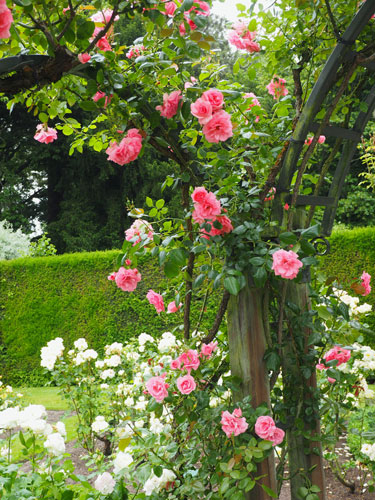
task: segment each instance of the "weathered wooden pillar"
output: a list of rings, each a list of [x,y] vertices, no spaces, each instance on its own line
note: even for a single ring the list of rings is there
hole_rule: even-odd
[[[297,335],[301,340],[301,332],[293,331],[293,321],[289,321],[287,334],[285,335],[282,359],[284,395],[284,403],[289,407],[295,409],[290,417],[291,423],[286,432],[289,464],[289,471],[291,479],[291,500],[298,500],[297,491],[302,486],[306,486],[306,476],[315,485],[319,487],[321,491],[318,495],[320,500],[326,500],[325,477],[323,467],[322,448],[320,440],[320,426],[318,409],[313,410],[313,396],[312,391],[317,387],[315,366],[310,377],[306,379],[300,367],[298,352],[302,350],[306,354],[311,346],[308,345],[308,339],[311,332],[308,328],[304,328],[303,335],[303,343],[297,340]],[[307,283],[299,283],[289,282],[287,288],[286,301],[296,304],[302,313],[310,309],[310,304]],[[316,441],[304,438],[303,431],[317,437]],[[315,422],[311,425],[306,423],[306,417],[315,418]]]
[[[250,280],[247,278],[247,286],[241,290],[237,296],[231,296],[227,310],[230,362],[232,374],[241,378],[242,382],[238,395],[238,399],[251,395],[253,408],[265,402],[270,407],[270,399],[269,380],[264,360],[264,354],[267,346],[263,321],[263,304],[264,290],[251,286]],[[277,492],[274,457],[272,453],[268,458],[258,465],[258,476],[265,475],[260,481],[274,491]],[[258,485],[246,495],[247,500],[268,500],[272,498]]]

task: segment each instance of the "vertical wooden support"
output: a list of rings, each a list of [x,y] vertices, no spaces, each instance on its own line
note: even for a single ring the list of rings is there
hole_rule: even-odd
[[[252,287],[248,278],[246,287],[239,292],[238,296],[231,296],[227,310],[230,362],[232,374],[241,378],[242,382],[238,395],[238,399],[251,395],[253,408],[265,402],[270,407],[269,380],[265,364],[263,360],[265,351],[267,346],[263,321],[263,302],[264,290]],[[260,481],[276,492],[277,491],[274,458],[273,454],[258,465],[258,476],[265,475]],[[247,500],[268,500],[272,498],[258,485],[246,495]]]
[[[283,367],[284,401],[288,406],[293,407],[298,414],[292,415],[292,419],[296,418],[298,422],[294,422],[287,432],[287,441],[289,464],[289,469],[291,480],[291,500],[298,500],[297,491],[302,486],[306,486],[306,475],[311,482],[319,487],[321,491],[318,495],[320,500],[326,500],[326,494],[325,479],[323,467],[322,448],[319,440],[320,430],[319,415],[316,415],[316,422],[315,427],[308,427],[303,422],[305,415],[305,410],[311,409],[312,391],[317,388],[315,368],[309,379],[306,380],[300,370],[293,331],[291,331],[285,340],[283,351]],[[302,312],[310,308],[307,283],[296,283],[292,282],[288,284],[286,301],[296,304]],[[317,436],[317,441],[312,441],[304,438],[301,432],[305,430]],[[310,332],[307,328],[304,333],[304,347],[306,353],[309,348],[307,342]]]

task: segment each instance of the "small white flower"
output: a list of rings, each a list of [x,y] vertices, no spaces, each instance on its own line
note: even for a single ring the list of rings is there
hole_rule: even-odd
[[[103,472],[105,473],[98,475],[97,479],[95,481],[94,486],[96,490],[97,490],[104,495],[108,495],[112,493],[114,489],[116,482],[113,478],[111,474],[107,472]]]
[[[116,367],[120,365],[121,363],[121,358],[118,354],[114,354],[109,358],[105,360],[105,364],[110,367]]]
[[[62,435],[65,439],[67,435],[66,431],[66,428],[64,423],[60,421],[58,421],[55,425],[56,428],[58,433]]]
[[[114,378],[116,373],[115,372],[112,368],[105,370],[101,373],[100,377],[104,380],[106,380],[108,378]]]
[[[153,337],[145,333],[141,333],[138,338],[139,345],[141,346],[145,344],[147,342],[154,342],[154,341]]]
[[[115,475],[125,468],[129,467],[129,465],[133,462],[133,458],[131,454],[124,452],[119,451],[116,456],[116,457],[113,462],[114,467],[114,471],[113,471]]]
[[[102,416],[97,416],[95,420],[92,424],[91,426],[93,431],[97,433],[99,433],[105,430],[109,427],[109,424],[106,422],[104,417]]]
[[[85,339],[84,338],[80,338],[74,342],[74,347],[80,351],[85,351],[83,350],[87,349],[88,345]]]
[[[49,434],[45,442],[44,441],[44,446],[47,450],[50,453],[56,456],[63,454],[65,451],[65,443],[63,437],[58,433],[51,433],[53,434]]]

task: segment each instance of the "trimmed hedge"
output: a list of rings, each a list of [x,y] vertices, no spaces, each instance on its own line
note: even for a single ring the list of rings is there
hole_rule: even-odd
[[[144,332],[156,335],[172,329],[182,323],[182,314],[157,315],[153,306],[149,306],[146,296],[147,290],[164,291],[166,283],[155,260],[142,260],[137,266],[142,275],[142,279],[135,292],[128,293],[118,289],[114,283],[107,280],[108,274],[119,267],[117,263],[120,251],[106,251],[37,258],[27,258],[0,262],[0,359],[1,373],[7,383],[15,385],[36,385],[46,381],[40,366],[40,349],[50,340],[58,336],[63,338],[68,350],[77,338],[84,337],[88,340],[90,346],[102,353],[104,346],[115,341],[123,342]],[[216,299],[213,295],[207,306],[201,329],[205,329],[212,325]],[[192,311],[193,325],[197,322],[202,301],[197,301]]]
[[[329,277],[334,277],[349,291],[350,286],[354,280],[360,277],[363,271],[368,272],[372,277],[372,291],[368,296],[361,298],[361,303],[366,302],[372,305],[373,311],[366,317],[366,321],[373,332],[364,334],[364,343],[370,345],[375,349],[375,227],[369,227],[367,228],[343,229],[335,230],[329,239],[331,247],[330,253],[321,259],[321,266],[324,273]]]

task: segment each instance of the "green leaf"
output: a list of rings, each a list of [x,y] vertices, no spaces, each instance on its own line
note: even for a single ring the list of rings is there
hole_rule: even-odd
[[[91,21],[86,21],[78,27],[77,32],[77,38],[82,40],[83,39],[87,39],[91,37],[95,29],[95,23]]]
[[[297,240],[297,238],[295,234],[290,232],[283,232],[285,233],[281,233],[279,237],[281,242],[282,243],[288,245],[292,245],[296,244]]]
[[[79,101],[79,106],[85,111],[93,111],[97,109],[97,106],[95,102],[93,101],[81,101],[80,103]]]
[[[252,265],[257,266],[262,266],[265,262],[264,258],[260,257],[254,257],[249,260],[249,261]]]
[[[164,199],[161,199],[157,200],[156,204],[156,208],[159,209],[163,208],[164,204],[165,204],[165,200]]]
[[[265,484],[261,484],[262,487],[265,492],[270,496],[277,499],[278,497],[277,493],[276,493],[270,488],[266,485]]]
[[[156,476],[160,478],[162,476],[163,472],[163,468],[159,465],[153,467],[153,471]]]
[[[306,239],[309,239],[314,238],[319,236],[320,230],[320,224],[316,224],[316,225],[310,227],[302,231],[301,232],[301,236]]]
[[[258,267],[257,271],[256,272],[253,277],[255,285],[260,288],[262,288],[264,285],[267,279],[267,274],[266,270],[262,267]]]
[[[153,201],[150,197],[146,197],[146,205],[151,208],[152,207],[154,206]]]
[[[72,500],[74,496],[74,492],[71,490],[66,490],[62,493],[61,500]]]
[[[170,278],[176,277],[179,273],[180,272],[180,268],[177,263],[170,259],[168,259],[165,264],[164,267],[164,272],[167,277]]]
[[[309,490],[305,487],[301,486],[297,491],[297,493],[302,499],[306,499],[304,498],[309,494]]]
[[[194,1],[195,0],[184,0],[180,8],[181,12],[184,12],[190,10],[193,5]]]
[[[240,290],[240,284],[237,279],[233,276],[229,276],[224,279],[224,286],[227,291],[232,295],[237,295]]]

